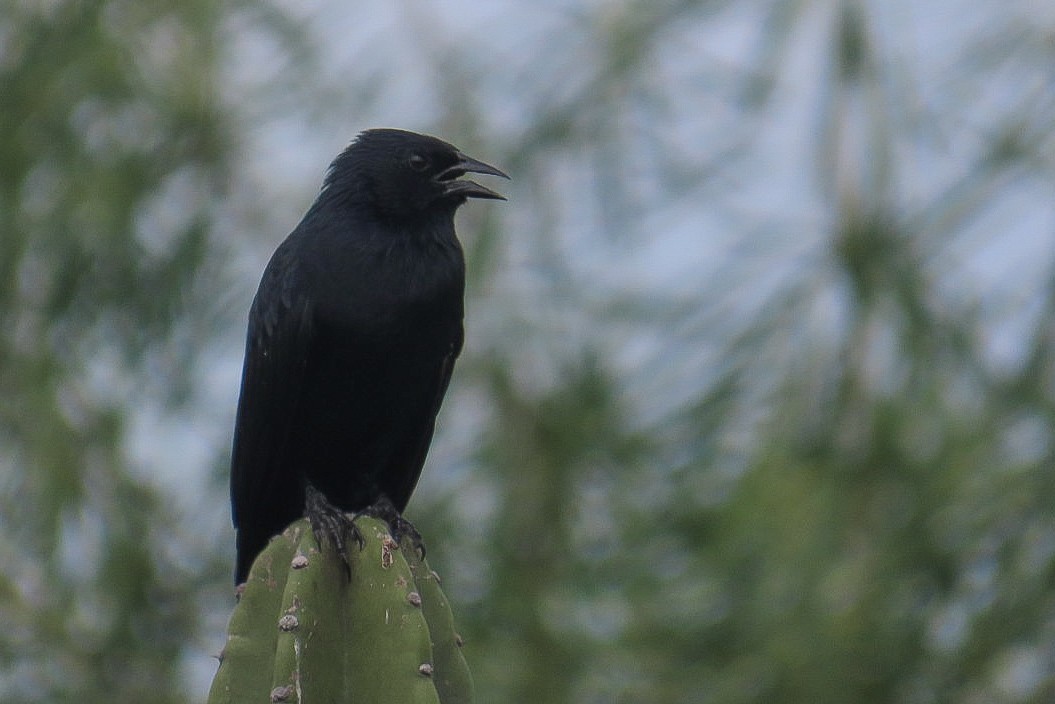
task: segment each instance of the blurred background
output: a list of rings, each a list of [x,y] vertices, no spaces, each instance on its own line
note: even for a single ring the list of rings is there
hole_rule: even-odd
[[[27,702],[203,702],[232,605],[233,542],[226,483],[247,310],[266,260],[313,200],[328,162],[363,128],[389,125],[432,133],[511,173],[508,203],[472,203],[458,214],[468,261],[467,340],[409,516],[421,530],[453,606],[481,702],[628,703],[1055,702],[1055,5],[1031,0],[759,0],[317,1],[0,0],[0,700]]]

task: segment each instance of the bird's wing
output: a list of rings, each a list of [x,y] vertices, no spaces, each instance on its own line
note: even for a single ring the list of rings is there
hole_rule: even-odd
[[[463,329],[459,326],[456,337],[451,343],[448,354],[444,358],[441,366],[436,393],[432,408],[431,414],[434,419],[437,415],[450,382],[455,362],[462,349],[464,337]]]
[[[448,352],[441,360],[434,377],[435,382],[430,406],[427,410],[424,425],[416,439],[413,453],[409,455],[410,463],[405,470],[394,474],[395,485],[385,491],[389,497],[402,513],[419,479],[435,430],[435,422],[450,382],[455,362],[462,348],[464,339],[463,330],[459,324],[455,338],[451,340]]]
[[[271,537],[299,515],[302,509],[300,477],[290,470],[285,454],[292,423],[297,416],[301,388],[314,334],[313,316],[310,301],[296,284],[296,272],[280,250],[267,269],[250,313],[243,375],[234,436],[231,476],[232,517],[238,534],[238,572],[243,577],[251,562]]]

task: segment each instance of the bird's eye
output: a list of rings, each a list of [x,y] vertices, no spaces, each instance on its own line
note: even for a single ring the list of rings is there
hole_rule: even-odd
[[[408,162],[411,168],[416,171],[423,171],[427,169],[429,165],[429,160],[425,157],[416,153],[410,156]]]

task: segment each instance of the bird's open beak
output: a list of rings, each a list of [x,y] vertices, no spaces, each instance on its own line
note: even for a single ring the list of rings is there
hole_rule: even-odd
[[[511,178],[499,169],[459,152],[458,156],[459,160],[452,166],[446,169],[434,178],[445,183],[445,194],[469,197],[507,200],[504,196],[471,180],[456,180],[467,173],[478,173],[499,176],[507,179]]]

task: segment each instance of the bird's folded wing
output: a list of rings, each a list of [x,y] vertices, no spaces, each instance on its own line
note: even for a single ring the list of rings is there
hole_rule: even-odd
[[[407,454],[408,464],[388,478],[389,485],[386,492],[395,505],[402,511],[414,490],[421,473],[434,434],[436,419],[451,379],[454,365],[463,345],[463,330],[459,327],[456,338],[451,341],[449,351],[440,362],[433,379],[435,384],[431,389],[430,403],[426,410],[422,426],[411,451]]]
[[[269,273],[280,280],[269,282],[266,277],[251,311],[241,391],[236,422],[231,477],[232,512],[235,526],[240,529],[239,543],[259,543],[261,547],[271,536],[242,535],[246,529],[253,530],[272,521],[284,512],[283,507],[268,505],[275,500],[287,501],[301,488],[278,486],[295,478],[282,467],[293,421],[297,416],[304,376],[314,333],[313,316],[309,300],[296,294],[292,281],[293,271],[280,269]]]

